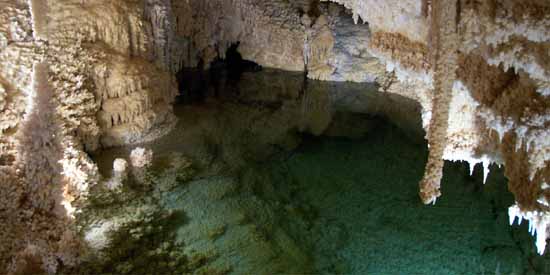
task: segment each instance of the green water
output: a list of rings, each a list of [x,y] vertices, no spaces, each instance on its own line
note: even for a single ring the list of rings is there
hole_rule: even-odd
[[[292,189],[288,202],[307,205],[316,212],[315,221],[321,221],[323,225],[308,231],[314,235],[312,242],[313,253],[319,255],[317,266],[325,269],[327,263],[336,259],[343,268],[342,274],[465,274],[480,273],[523,274],[528,264],[507,223],[506,206],[512,203],[514,199],[505,191],[505,182],[500,172],[493,172],[486,186],[482,186],[479,173],[470,178],[464,165],[447,163],[443,183],[443,196],[434,207],[422,205],[419,200],[417,183],[421,177],[427,153],[417,145],[406,142],[403,134],[391,127],[384,127],[375,135],[359,140],[317,138],[303,145],[299,151],[283,162],[270,163],[262,170],[277,189]]]
[[[513,204],[513,196],[507,191],[502,169],[492,165],[487,183],[483,186],[481,166],[471,176],[465,163],[446,163],[442,185],[443,196],[432,206],[422,205],[417,194],[427,156],[426,144],[421,135],[419,107],[408,99],[376,92],[372,85],[305,82],[301,74],[265,71],[244,75],[237,86],[220,83],[222,95],[200,103],[176,105],[175,110],[180,122],[173,132],[153,143],[140,145],[154,150],[155,162],[150,182],[145,187],[129,184],[127,199],[93,208],[100,214],[118,208],[117,214],[101,214],[105,217],[130,215],[145,204],[155,215],[134,218],[126,230],[130,231],[132,226],[151,228],[145,235],[128,242],[124,230],[114,250],[119,249],[109,262],[97,261],[89,273],[107,272],[135,274],[156,272],[179,274],[187,273],[200,274],[543,274],[549,270],[548,257],[538,257],[525,223],[521,227],[508,225],[507,207]],[[181,178],[162,165],[175,153],[185,155],[193,162],[194,176]],[[115,157],[127,157],[132,147],[107,150],[94,156],[106,178]],[[164,217],[163,212],[176,214]]]

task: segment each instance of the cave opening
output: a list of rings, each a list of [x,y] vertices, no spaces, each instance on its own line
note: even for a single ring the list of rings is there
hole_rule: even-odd
[[[219,68],[224,69],[228,71],[228,78],[234,81],[238,81],[242,73],[247,72],[254,72],[259,71],[263,68],[260,65],[252,61],[243,59],[242,55],[239,53],[238,48],[241,42],[237,42],[230,45],[230,46],[226,51],[223,58],[219,56],[211,63],[211,68],[214,69]]]
[[[233,93],[238,93],[237,85],[243,73],[261,71],[262,67],[255,62],[243,59],[240,53],[238,52],[239,42],[231,44],[225,52],[223,56],[216,57],[213,61],[205,65],[203,59],[199,60],[197,67],[182,67],[176,74],[176,79],[178,83],[179,96],[177,102],[182,103],[200,103],[212,96],[217,98],[220,97],[229,96]]]

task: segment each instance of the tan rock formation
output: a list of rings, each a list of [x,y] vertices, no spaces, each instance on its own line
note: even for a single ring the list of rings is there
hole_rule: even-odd
[[[136,142],[157,137],[166,132],[176,122],[170,108],[175,92],[175,81],[165,62],[153,63],[160,56],[157,44],[162,45],[164,37],[152,35],[152,24],[143,12],[147,7],[137,2],[102,1],[22,1],[2,0],[0,5],[0,113],[0,200],[3,205],[0,209],[0,221],[14,226],[0,230],[0,240],[3,244],[0,253],[0,271],[27,272],[35,269],[55,273],[60,260],[63,265],[73,265],[78,262],[79,240],[73,237],[70,225],[79,204],[84,201],[90,187],[98,182],[97,168],[83,150],[96,150],[100,145],[108,146]],[[102,123],[105,117],[112,118],[111,123]],[[112,109],[116,104],[125,108]]]
[[[176,94],[176,89],[173,76],[143,60],[131,59],[121,56],[109,56],[97,63],[93,69],[92,78],[96,88],[96,96],[101,102],[101,107],[97,114],[97,119],[103,133],[100,141],[103,146],[112,146],[135,143],[154,139],[162,135],[172,128],[175,122],[171,105]]]
[[[304,28],[301,24],[300,17],[297,11],[300,5],[292,1],[255,1],[249,0],[229,1],[221,0],[209,1],[191,0],[174,3],[173,11],[176,17],[177,24],[176,31],[176,40],[183,42],[180,51],[180,64],[184,66],[195,67],[201,59],[206,66],[217,56],[224,57],[226,51],[231,44],[239,42],[239,51],[244,59],[252,60],[263,66],[294,71],[303,71],[305,66],[303,53],[305,35]]]
[[[449,120],[450,102],[452,98],[453,83],[456,78],[457,60],[457,29],[455,25],[448,23],[457,21],[457,12],[456,1],[452,0],[446,1],[434,1],[432,8],[432,41],[434,49],[434,56],[432,61],[434,72],[434,91],[432,113],[428,135],[429,155],[424,176],[420,184],[420,197],[425,204],[432,203],[441,195],[439,186],[443,175],[443,157],[445,148],[447,144],[447,130],[449,126]]]
[[[151,165],[152,163],[153,155],[153,151],[149,149],[139,147],[131,151],[130,158],[131,163],[134,168],[143,168]]]

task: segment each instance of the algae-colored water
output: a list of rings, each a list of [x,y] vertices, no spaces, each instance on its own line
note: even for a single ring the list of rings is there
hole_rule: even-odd
[[[302,203],[315,211],[315,223],[321,223],[308,231],[312,234],[312,250],[317,260],[317,266],[323,271],[331,261],[342,268],[339,273],[352,274],[466,274],[480,273],[523,274],[530,263],[524,254],[523,249],[534,251],[530,243],[521,248],[516,235],[525,233],[515,231],[509,227],[506,207],[514,201],[507,192],[501,170],[494,171],[486,185],[482,187],[480,170],[469,178],[466,165],[446,163],[443,184],[443,196],[435,206],[426,206],[419,203],[417,182],[421,178],[426,152],[410,142],[404,142],[405,136],[396,129],[386,126],[378,134],[359,140],[317,138],[303,145],[299,151],[283,162],[273,162],[266,166],[264,172],[277,189],[293,188],[289,201],[298,205]],[[306,236],[304,232],[296,232],[297,236]]]
[[[141,145],[153,149],[157,163],[175,152],[190,157],[197,172],[194,177],[181,180],[171,188],[139,195],[145,200],[154,194],[155,207],[163,211],[179,213],[169,224],[147,238],[143,249],[163,250],[187,257],[183,262],[163,262],[152,256],[145,266],[150,251],[140,252],[139,239],[127,253],[141,254],[138,265],[131,256],[118,258],[97,270],[107,270],[117,273],[144,273],[157,266],[168,273],[237,274],[541,274],[550,270],[548,258],[537,256],[526,225],[509,227],[507,209],[513,202],[513,196],[507,191],[502,169],[492,165],[487,183],[483,186],[481,166],[471,176],[465,163],[446,163],[442,188],[443,195],[433,207],[421,204],[417,194],[427,155],[427,146],[421,135],[419,108],[412,101],[392,95],[378,93],[373,85],[304,81],[303,75],[265,70],[242,75],[239,82],[216,82],[217,87],[206,86],[204,101],[177,105],[175,111],[180,119],[176,130],[154,143]],[[95,156],[107,178],[114,157],[126,157],[132,147],[107,150]],[[158,174],[153,185],[171,177],[169,169]],[[216,90],[217,97],[208,96],[210,90]]]

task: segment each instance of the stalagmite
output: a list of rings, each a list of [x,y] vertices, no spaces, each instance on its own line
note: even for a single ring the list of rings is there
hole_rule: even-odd
[[[131,151],[130,157],[131,163],[133,167],[138,168],[142,168],[151,165],[153,156],[153,154],[152,150],[139,147]]]

